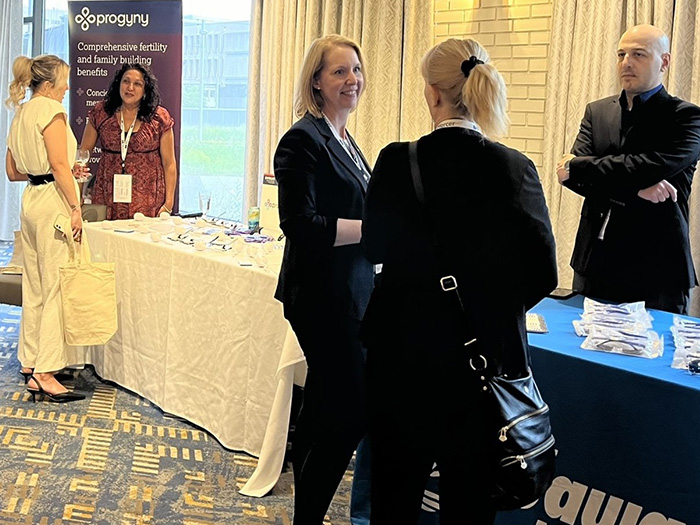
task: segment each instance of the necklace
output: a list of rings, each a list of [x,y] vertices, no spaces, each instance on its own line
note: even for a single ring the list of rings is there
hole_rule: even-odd
[[[478,125],[474,122],[465,118],[450,118],[442,121],[435,126],[435,130],[440,129],[451,127],[461,127],[475,131],[479,133],[482,133]]]

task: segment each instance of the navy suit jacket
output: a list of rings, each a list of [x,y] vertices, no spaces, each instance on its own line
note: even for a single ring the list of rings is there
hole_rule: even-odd
[[[563,184],[585,198],[571,264],[574,270],[593,283],[611,283],[625,295],[624,301],[643,299],[645,293],[671,292],[687,290],[697,284],[690,248],[688,228],[689,212],[688,202],[692,180],[700,152],[700,108],[670,95],[663,88],[645,102],[637,105],[633,124],[623,136],[621,132],[621,108],[618,95],[595,101],[587,106],[580,130],[572,150],[576,157],[570,162],[570,179]],[[652,203],[637,196],[639,190],[652,186],[665,179],[678,190],[677,202]],[[602,240],[598,238],[609,210],[610,215]]]
[[[279,142],[274,158],[274,169],[279,191],[280,226],[286,237],[284,256],[275,297],[284,303],[286,313],[291,308],[333,308],[358,320],[362,318],[373,287],[373,266],[365,257],[359,244],[334,247],[338,218],[361,220],[367,184],[361,172],[334,136],[323,118],[316,118],[307,113],[288,130]],[[353,140],[368,172],[370,168]]]

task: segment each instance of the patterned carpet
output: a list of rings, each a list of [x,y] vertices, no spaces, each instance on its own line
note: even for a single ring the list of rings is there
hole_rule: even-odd
[[[112,525],[291,524],[293,491],[291,471],[285,472],[271,494],[263,498],[246,498],[237,492],[256,468],[256,459],[246,454],[227,450],[205,432],[181,420],[170,418],[149,402],[115,385],[101,382],[89,367],[76,372],[75,388],[88,392],[87,400],[59,405],[44,401],[33,404],[18,372],[17,349],[20,308],[0,304],[0,524],[53,525],[86,523]],[[349,525],[348,508],[352,470],[348,470],[328,514],[327,525]],[[11,254],[11,245],[0,243],[0,265],[6,264]]]

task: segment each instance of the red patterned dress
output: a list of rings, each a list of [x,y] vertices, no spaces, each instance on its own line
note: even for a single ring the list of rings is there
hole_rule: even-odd
[[[98,204],[107,204],[107,220],[133,218],[135,213],[140,212],[149,217],[154,217],[165,202],[165,176],[160,151],[160,142],[163,134],[172,129],[174,122],[166,108],[159,106],[150,122],[141,122],[139,129],[134,131],[129,142],[125,163],[125,173],[132,174],[132,203],[113,203],[113,175],[121,173],[121,136],[120,121],[116,114],[109,117],[104,109],[104,102],[99,102],[89,113],[89,119],[96,130],[102,151],[92,195],[92,202]]]

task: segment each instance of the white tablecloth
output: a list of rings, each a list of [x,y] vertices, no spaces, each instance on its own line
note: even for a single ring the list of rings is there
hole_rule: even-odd
[[[106,346],[77,349],[73,361],[93,364],[99,375],[143,396],[167,412],[180,416],[209,431],[227,448],[244,451],[260,457],[258,469],[243,493],[261,496],[274,486],[280,474],[285,450],[293,382],[303,384],[305,372],[304,358],[293,332],[283,317],[282,306],[273,297],[282,250],[265,251],[269,264],[264,268],[240,266],[240,261],[247,258],[247,249],[235,256],[230,252],[200,251],[179,242],[153,242],[148,233],[120,233],[96,223],[84,225],[94,261],[115,261],[119,320],[119,330]]]

